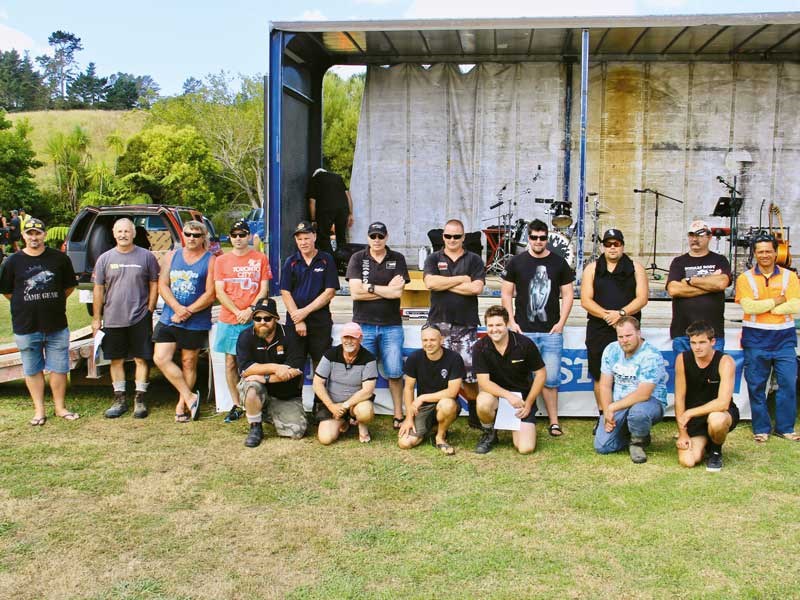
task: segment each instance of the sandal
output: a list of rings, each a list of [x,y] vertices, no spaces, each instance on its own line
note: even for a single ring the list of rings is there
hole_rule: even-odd
[[[194,395],[196,396],[195,401],[191,404],[190,409],[191,421],[197,420],[198,416],[200,399],[199,390],[197,390]]]
[[[763,444],[767,442],[769,438],[769,434],[765,433],[760,433],[758,434],[754,434],[753,437],[754,442],[758,444]]]
[[[393,422],[392,420],[394,430],[399,430],[404,422],[404,418],[399,418],[393,417]]]
[[[41,426],[45,425],[47,419],[45,415],[44,417],[35,417],[29,421],[30,425],[35,427],[37,426]]]
[[[76,413],[72,412],[68,412],[66,413],[58,416],[63,419],[67,421],[73,421],[78,419],[81,417]]]
[[[368,430],[366,434],[361,434],[363,433],[359,432],[359,442],[362,443],[370,443],[371,441],[371,436]]]
[[[561,424],[556,423],[555,424],[551,424],[548,429],[549,434],[554,437],[560,437],[563,435],[563,431],[560,425]]]
[[[441,451],[444,455],[451,456],[455,454],[454,448],[446,442],[442,443],[434,443],[435,447]]]
[[[185,413],[181,414],[176,414],[175,417],[175,422],[178,423],[186,423],[190,422],[190,415],[189,415]]]
[[[780,433],[776,432],[775,434],[776,436],[787,440],[796,442],[800,442],[800,435],[793,431],[786,433]]]

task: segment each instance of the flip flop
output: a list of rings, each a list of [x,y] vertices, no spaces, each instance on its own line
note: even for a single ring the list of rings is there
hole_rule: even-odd
[[[178,423],[186,423],[190,422],[190,416],[184,413],[185,414],[176,414],[175,417],[175,422]]]
[[[793,431],[786,433],[781,433],[775,432],[776,436],[787,440],[796,442],[800,442],[800,435]]]
[[[76,413],[72,412],[68,412],[62,415],[57,415],[61,418],[67,421],[73,421],[78,419],[81,417]]]
[[[362,443],[370,443],[371,441],[371,436],[369,432],[365,433],[367,434],[361,434],[359,431],[359,442]]]
[[[560,424],[556,423],[550,425],[548,429],[550,436],[556,437],[560,437],[564,434]]]
[[[393,417],[393,421],[392,422],[394,431],[395,430],[399,430],[401,427],[404,420],[403,418],[397,418]]]
[[[765,433],[761,433],[757,434],[753,434],[753,440],[758,444],[764,444],[768,441],[769,437],[769,434]]]
[[[45,425],[47,418],[45,417],[35,417],[28,422],[32,426],[41,426]]]
[[[197,420],[199,411],[199,405],[200,401],[199,390],[196,390],[194,394],[196,397],[195,401],[190,405],[190,410],[191,420],[193,421]]]
[[[442,443],[435,443],[435,447],[441,451],[444,455],[451,456],[455,454],[454,448],[446,442]]]

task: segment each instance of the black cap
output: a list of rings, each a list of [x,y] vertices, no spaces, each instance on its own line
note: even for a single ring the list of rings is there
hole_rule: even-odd
[[[248,223],[244,220],[238,220],[232,225],[230,229],[230,233],[237,231],[243,231],[249,234],[250,230]]]
[[[619,241],[624,244],[624,238],[623,234],[620,230],[612,228],[605,231],[602,238],[602,242],[605,242],[609,240],[614,239]]]
[[[312,223],[305,220],[298,223],[294,231],[294,235],[302,233],[317,233]]]
[[[265,312],[270,315],[276,318],[280,318],[279,317],[275,300],[271,298],[261,298],[253,307],[253,315],[254,315],[260,312]]]
[[[45,233],[46,230],[45,225],[40,219],[36,218],[32,218],[27,220],[23,231],[27,231],[35,229]]]
[[[381,222],[374,222],[369,225],[367,233],[369,235],[375,233],[379,233],[384,235],[388,235],[388,231],[386,225]]]

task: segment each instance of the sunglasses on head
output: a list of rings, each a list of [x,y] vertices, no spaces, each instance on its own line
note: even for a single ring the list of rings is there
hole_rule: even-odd
[[[381,240],[385,239],[386,235],[379,233],[373,233],[368,235],[368,237],[373,240]]]
[[[435,330],[441,334],[442,333],[440,327],[435,324],[430,323],[426,323],[421,327],[421,331],[424,331],[428,329],[432,329]]]
[[[529,234],[529,238],[530,240],[539,241],[546,241],[548,240],[548,236],[546,234],[542,235]]]
[[[255,322],[263,322],[267,323],[271,322],[277,318],[273,316],[254,316],[252,320]]]
[[[463,234],[443,234],[444,239],[460,240],[463,236]]]
[[[189,232],[184,231],[183,234],[186,237],[194,238],[197,239],[203,237],[204,234],[201,233]]]
[[[248,234],[244,232],[234,232],[236,233],[231,233],[230,236],[232,238],[244,238],[248,237],[249,234]]]
[[[623,246],[622,242],[615,240],[611,240],[603,242],[604,247],[608,248],[611,247],[619,247]]]

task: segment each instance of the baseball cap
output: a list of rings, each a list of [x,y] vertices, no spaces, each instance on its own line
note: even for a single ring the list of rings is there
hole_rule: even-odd
[[[620,230],[612,228],[605,231],[602,238],[602,242],[605,242],[609,240],[614,239],[619,241],[624,244],[624,235]]]
[[[294,231],[294,235],[302,233],[316,233],[315,229],[312,223],[305,220],[298,223]]]
[[[697,219],[693,221],[689,226],[688,233],[693,234],[699,234],[703,232],[709,232],[712,230],[705,221]]]
[[[232,225],[230,229],[230,233],[237,231],[243,231],[249,234],[250,230],[249,226],[247,222],[243,220],[238,220]]]
[[[349,322],[342,327],[341,337],[351,337],[359,339],[363,338],[363,333],[361,328],[359,324],[354,322]]]
[[[279,317],[275,300],[271,298],[261,298],[253,307],[253,315],[254,315],[260,312],[265,312],[270,315],[276,318],[280,318]]]
[[[369,225],[367,233],[369,235],[375,233],[379,233],[384,235],[388,235],[388,231],[386,225],[381,222],[374,222]]]
[[[32,218],[27,221],[25,226],[24,231],[34,230],[38,230],[44,233],[46,229],[44,223],[40,219],[36,218]]]

